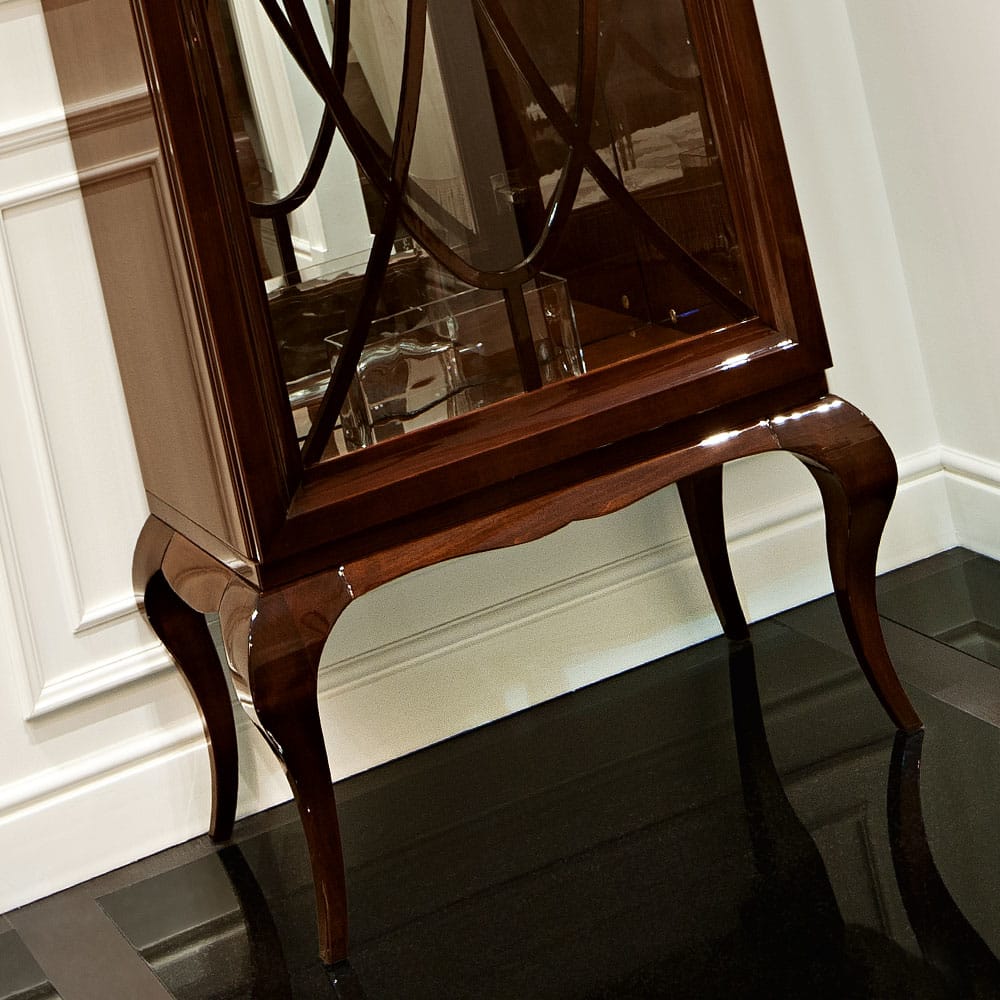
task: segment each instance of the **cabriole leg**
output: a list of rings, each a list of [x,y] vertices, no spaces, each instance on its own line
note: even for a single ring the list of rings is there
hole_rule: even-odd
[[[213,840],[226,840],[231,836],[235,819],[238,783],[238,755],[235,724],[229,690],[217,652],[203,615],[190,607],[174,592],[159,567],[172,533],[152,517],[140,537],[133,566],[135,583],[141,609],[155,632],[173,658],[189,688],[200,712],[208,743],[212,780],[212,811],[209,832]]]
[[[677,483],[683,510],[700,569],[725,635],[732,640],[740,641],[749,638],[749,630],[740,602],[732,572],[725,535],[723,505],[723,469],[721,465],[688,476]]]
[[[307,841],[316,893],[320,959],[330,965],[347,957],[348,938],[347,899],[340,835],[333,785],[317,703],[317,679],[321,652],[335,620],[350,600],[342,581],[335,572],[314,577],[275,591],[260,595],[248,615],[249,604],[239,594],[227,595],[222,611],[228,646],[234,637],[239,648],[232,651],[234,671],[243,678],[246,706],[284,768],[296,802]],[[242,623],[224,620],[232,614],[238,614]]]
[[[808,412],[771,422],[780,447],[796,454],[806,465],[820,488],[825,509],[828,553],[836,599],[850,642],[871,686],[896,727],[909,734],[921,729],[921,722],[897,676],[887,650],[877,609],[875,574],[878,547],[895,493],[897,478],[894,456],[878,430],[864,414],[840,399],[831,397]]]

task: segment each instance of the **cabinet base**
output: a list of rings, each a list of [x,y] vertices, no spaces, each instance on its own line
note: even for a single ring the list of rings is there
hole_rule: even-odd
[[[825,510],[828,553],[838,606],[860,666],[894,726],[904,733],[915,733],[922,725],[897,677],[885,645],[875,600],[875,559],[898,479],[889,447],[867,416],[836,396],[825,396],[795,410],[761,416],[702,439],[657,450],[649,444],[617,450],[623,458],[576,479],[552,478],[547,470],[512,492],[512,502],[501,512],[464,505],[455,517],[419,537],[373,548],[369,555],[343,562],[330,557],[318,571],[262,591],[152,516],[137,543],[134,570],[137,597],[155,631],[175,659],[199,706],[208,739],[213,781],[212,837],[228,838],[235,818],[237,771],[235,731],[225,679],[200,612],[218,612],[231,674],[240,700],[282,764],[294,794],[307,839],[316,891],[320,958],[329,965],[343,960],[348,954],[347,899],[336,804],[317,704],[317,677],[322,650],[339,616],[354,598],[408,572],[461,555],[512,545],[542,537],[570,522],[615,511],[676,481],[698,561],[726,636],[740,642],[750,635],[736,590],[725,541],[722,500],[722,466],[729,460],[772,451],[788,451],[804,462],[820,488]]]

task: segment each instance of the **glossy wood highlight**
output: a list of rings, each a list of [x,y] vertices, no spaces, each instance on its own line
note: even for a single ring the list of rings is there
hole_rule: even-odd
[[[881,434],[865,416],[833,397],[808,410],[791,414],[773,424],[779,446],[799,456],[815,479],[822,494],[826,516],[828,553],[834,588],[844,625],[855,653],[871,685],[896,727],[909,734],[921,728],[921,723],[897,677],[884,640],[876,603],[875,572],[878,547],[896,490],[897,474],[891,451]]]
[[[269,593],[254,595],[238,581],[233,586],[244,592],[238,601],[228,597],[220,610],[233,668],[240,674],[254,720],[285,770],[296,801],[309,848],[316,893],[320,956],[329,964],[347,957],[347,899],[336,804],[317,702],[317,681],[320,656],[333,624],[352,598],[341,572],[334,571],[312,577]]]

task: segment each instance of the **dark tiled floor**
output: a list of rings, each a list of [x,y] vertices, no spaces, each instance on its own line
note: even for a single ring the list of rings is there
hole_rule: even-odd
[[[0,917],[0,992],[3,1000],[14,998],[18,1000],[52,1000],[58,996],[52,988],[45,975],[21,939],[5,918]]]
[[[352,970],[335,986],[314,956],[313,901],[300,829],[289,806],[243,822],[233,843],[217,850],[203,838],[0,919],[0,999],[57,996],[43,982],[55,983],[64,999],[174,997],[179,1000],[361,996],[374,1000],[529,998],[1000,998],[1000,841],[1000,565],[958,550],[895,573],[880,584],[889,647],[927,727],[924,737],[896,739],[850,656],[832,600],[819,601],[754,627],[753,651],[716,640],[344,782],[339,788],[353,923]]]

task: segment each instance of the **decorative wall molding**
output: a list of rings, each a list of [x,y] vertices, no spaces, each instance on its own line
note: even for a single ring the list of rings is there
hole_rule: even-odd
[[[995,559],[1000,559],[1000,463],[978,457],[958,449],[943,447],[942,452],[942,463],[946,479],[952,515],[959,544]]]
[[[73,136],[117,128],[149,119],[153,113],[148,89],[144,84],[114,92],[68,106],[65,110],[65,119]]]
[[[63,603],[73,612],[82,613],[82,598],[78,587],[64,510],[57,482],[49,435],[39,399],[38,387],[5,229],[4,210],[20,203],[16,198],[0,195],[0,315],[5,329],[11,375],[19,389],[17,401],[23,426],[33,444],[33,468],[49,532],[48,541],[54,546],[58,582]],[[33,700],[37,699],[45,683],[44,672],[30,613],[22,559],[17,552],[17,532],[10,516],[10,504],[5,497],[10,485],[0,484],[4,518],[0,540],[9,574],[24,657],[22,663]],[[9,432],[17,433],[21,430],[14,425]]]
[[[62,109],[55,109],[47,113],[6,123],[0,126],[0,158],[17,153],[51,145],[65,143],[71,130],[78,135],[119,127],[148,118],[151,114],[151,104],[147,88],[143,86],[122,90]]]
[[[144,169],[149,169],[159,162],[159,153],[154,149],[107,162],[80,172],[46,178],[12,190],[0,191],[0,214],[8,211],[61,195],[77,192],[86,184],[110,178],[120,178]]]
[[[3,555],[17,634],[13,655],[24,720],[32,720],[86,701],[167,669],[169,660],[140,623],[131,588],[117,596],[89,594],[76,554],[69,505],[74,502],[61,482],[40,381],[53,378],[51,350],[46,357],[44,373],[38,371],[33,330],[23,305],[25,294],[48,296],[59,314],[70,306],[59,302],[60,289],[54,285],[41,293],[44,270],[34,255],[52,224],[46,216],[51,208],[64,226],[68,220],[73,231],[62,231],[61,240],[89,243],[82,203],[67,217],[59,207],[80,199],[81,185],[148,172],[162,202],[158,148],[142,149],[79,173],[74,169],[68,128],[80,135],[120,129],[151,119],[151,106],[145,85],[35,116],[7,122],[0,127],[0,344],[4,345],[8,384],[2,404],[8,433],[19,438],[9,442],[4,470],[8,494],[16,480],[18,500],[27,489],[35,502],[34,511],[20,502],[16,521],[0,481],[0,551]],[[107,323],[97,297],[78,319],[88,325],[86,335],[99,338]],[[12,246],[9,232],[15,218],[22,241],[27,233],[31,242]],[[44,613],[49,623],[42,643],[34,620]],[[40,579],[45,576],[49,607],[39,607]],[[122,474],[135,465],[122,455]],[[30,212],[38,212],[37,226],[31,219]]]
[[[51,432],[43,409],[30,333],[20,304],[21,294],[6,230],[8,212],[78,192],[80,180],[75,174],[44,179],[19,189],[0,193],[0,312],[4,317],[13,377],[19,389],[17,402],[32,446],[36,487],[49,530],[46,542],[52,554],[52,569],[64,605],[73,620],[71,631],[78,636],[123,619],[126,605],[135,613],[134,595],[130,593],[94,609],[87,606],[67,512],[68,501],[60,482],[52,447]],[[115,670],[120,667],[120,685],[132,683],[149,664],[145,653],[129,653],[97,666],[87,664],[74,671],[48,678],[38,650],[26,605],[16,611],[25,654],[24,663],[31,699],[24,717],[30,719],[114,688]],[[154,152],[125,158],[87,172],[85,180],[125,176],[136,171],[151,170],[159,156]],[[16,556],[15,533],[7,515],[4,549],[15,595],[25,594],[21,560]],[[162,662],[146,672],[163,668]]]
[[[14,528],[11,520],[2,476],[0,476],[0,556],[2,573],[6,586],[0,595],[4,592],[9,595],[13,632],[9,638],[10,662],[18,690],[22,717],[27,718],[33,710],[39,693],[44,685],[44,678],[37,640],[31,618],[24,576],[16,545]],[[3,301],[0,295],[0,321],[3,316]]]
[[[5,124],[0,127],[0,158],[20,152],[63,141],[67,136],[66,119],[61,110]]]
[[[153,852],[168,828],[183,839],[205,831],[208,813],[199,804],[186,809],[184,797],[207,794],[207,769],[201,766],[205,755],[200,724],[192,720],[165,730],[158,730],[139,740],[126,741],[109,751],[42,772],[13,785],[0,787],[0,840],[6,861],[0,873],[0,910],[7,911],[26,901],[42,897],[122,864],[128,856],[141,857]],[[133,809],[146,811],[148,820],[136,824],[129,812]],[[180,795],[170,793],[173,781],[182,791]]]
[[[77,792],[91,784],[108,780],[121,771],[141,767],[164,754],[178,751],[190,745],[204,744],[204,732],[199,718],[192,718],[167,729],[161,729],[138,738],[124,742],[74,762],[49,769],[25,779],[0,786],[0,826],[13,820],[21,813],[42,807],[49,807],[60,798]]]
[[[24,319],[14,260],[3,251],[5,223],[10,214],[34,208],[43,211],[51,199],[82,197],[79,192],[108,181],[149,178],[165,238],[175,248],[179,247],[167,182],[152,128],[128,129],[132,124],[152,125],[152,109],[144,84],[68,107],[65,116],[54,114],[8,124],[0,135],[0,316],[8,314],[7,332],[18,367],[16,378],[20,406],[30,421],[26,439],[40,444],[32,448],[40,503],[49,511],[46,544],[54,552],[45,558],[71,619],[67,632],[78,642],[79,653],[70,657],[42,657],[31,642],[31,608],[27,602],[17,611],[25,652],[20,668],[26,679],[23,717],[34,721],[55,711],[68,709],[159,673],[170,665],[163,651],[149,645],[151,634],[140,626],[132,588],[120,595],[90,600],[74,554],[73,534],[45,419],[32,352],[32,334]],[[70,129],[75,138],[100,132],[115,138],[107,145],[123,155],[78,171],[72,169],[72,155],[49,159],[54,150],[70,150]],[[21,183],[3,185],[3,156],[34,149],[48,173],[20,170]],[[174,268],[172,278],[190,341],[198,342],[197,320],[175,257],[179,250],[168,256]],[[9,562],[16,592],[24,593],[20,561],[12,558]],[[15,535],[24,538],[35,532],[23,529],[10,532],[9,551],[13,552]],[[115,630],[123,636],[115,646]],[[96,656],[85,644],[101,651]]]
[[[173,661],[159,643],[128,652],[124,655],[96,665],[88,665],[52,680],[46,680],[35,695],[31,708],[25,717],[27,721],[33,721],[60,710],[78,706],[96,697],[114,692],[137,681],[149,679],[165,671],[173,669]],[[132,613],[137,614],[133,601]]]
[[[100,605],[84,609],[83,613],[78,624],[73,629],[75,635],[82,635],[114,624],[137,613],[136,597],[130,590],[116,600]]]
[[[941,465],[945,472],[954,478],[959,478],[993,488],[1000,489],[1000,463],[973,455],[963,451],[945,446],[940,449],[941,459]]]

